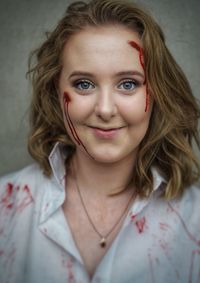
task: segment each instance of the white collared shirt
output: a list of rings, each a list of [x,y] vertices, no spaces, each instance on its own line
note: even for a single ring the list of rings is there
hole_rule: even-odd
[[[45,177],[36,163],[18,172],[10,174],[0,179],[0,283],[128,283],[200,283],[200,189],[194,186],[187,189],[181,199],[168,202],[159,197],[165,181],[156,169],[152,169],[154,178],[154,190],[149,199],[145,200],[137,199],[132,206],[117,236],[97,268],[93,277],[90,281],[79,252],[74,241],[68,224],[61,207],[65,199],[64,178],[65,174],[64,161],[61,146],[57,144],[54,148],[49,158],[53,173],[51,178]]]

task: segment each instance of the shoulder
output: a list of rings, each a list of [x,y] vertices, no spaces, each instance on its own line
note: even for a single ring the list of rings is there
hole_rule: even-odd
[[[183,226],[183,228],[189,231],[190,230],[199,235],[200,231],[200,187],[197,185],[193,185],[189,187],[185,190],[185,191],[181,198],[173,200],[168,203],[169,205],[170,211],[173,213]],[[188,227],[187,229],[185,228]]]
[[[200,187],[197,185],[193,185],[191,186],[186,188],[183,194],[180,198],[175,199],[169,202],[177,206],[181,211],[189,213],[193,213],[197,211],[199,211],[200,213]],[[200,217],[200,214],[199,215]]]
[[[197,185],[193,185],[187,188],[186,189],[183,195],[180,200],[180,205],[186,209],[188,209],[186,208],[193,210],[191,211],[198,209],[200,212],[200,187]]]
[[[47,186],[50,181],[43,173],[41,169],[38,164],[34,163],[34,164],[28,166],[18,171],[8,174],[4,176],[0,177],[0,206],[4,205],[8,206],[10,202],[11,199],[16,199],[20,198],[20,196],[25,198],[27,195],[36,196],[41,193],[42,190],[39,188]]]
[[[10,173],[1,177],[0,178],[0,190],[9,184],[20,186],[20,185],[25,184],[33,183],[43,180],[45,177],[42,172],[42,171],[39,166],[35,163],[33,164],[28,166],[18,171]]]

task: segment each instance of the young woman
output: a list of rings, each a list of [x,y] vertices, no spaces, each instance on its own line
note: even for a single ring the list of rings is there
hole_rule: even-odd
[[[40,48],[35,51],[36,63],[30,66],[29,74],[33,84],[33,98],[31,106],[31,131],[28,144],[30,152],[36,163],[18,172],[3,177],[0,181],[0,271],[1,283],[36,283],[40,282],[49,283],[109,283],[157,282],[176,283],[200,282],[200,191],[194,184],[199,178],[200,166],[192,150],[193,139],[199,144],[197,127],[200,111],[185,76],[172,57],[167,49],[162,31],[149,14],[137,6],[123,1],[103,0],[93,0],[88,3],[82,2],[75,2],[69,6],[64,16]]]

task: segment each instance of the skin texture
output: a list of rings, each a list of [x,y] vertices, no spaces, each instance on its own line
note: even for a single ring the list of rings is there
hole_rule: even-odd
[[[140,47],[142,45],[137,34],[122,27],[111,26],[102,28],[89,28],[70,38],[64,49],[62,58],[63,62],[63,68],[61,74],[59,86],[61,104],[63,109],[67,107],[62,98],[66,91],[70,97],[70,105],[68,114],[80,139],[87,149],[91,156],[97,161],[103,163],[109,163],[118,162],[125,158],[133,160],[137,153],[137,149],[147,130],[151,113],[151,109],[146,112],[144,111],[146,103],[146,89],[144,69],[141,65],[138,51],[129,44],[130,40],[137,42]],[[114,137],[103,136],[97,136],[91,127],[107,129],[120,128]],[[69,78],[74,71],[87,72],[92,75],[76,75]],[[77,154],[82,155],[86,153],[83,147],[77,146]],[[132,71],[136,74],[129,74],[120,76],[115,73]],[[71,133],[65,116],[66,128],[72,139],[75,140]],[[132,90],[127,90],[122,82],[133,81],[125,85]],[[133,80],[137,81],[136,86]],[[87,81],[81,83],[80,80]]]
[[[76,151],[72,159],[73,166],[83,199],[91,219],[102,235],[106,235],[119,219],[133,194],[135,187],[130,181],[134,171],[134,166],[139,145],[145,135],[148,128],[152,109],[152,104],[151,100],[147,111],[145,113],[146,101],[146,86],[144,70],[141,64],[138,50],[129,44],[131,40],[142,46],[137,34],[120,26],[110,26],[98,28],[88,28],[71,37],[63,49],[62,60],[63,66],[59,82],[59,89],[60,101],[63,112],[63,117],[67,132],[76,145]],[[85,267],[91,278],[96,268],[112,243],[120,228],[125,215],[108,237],[106,247],[102,249],[99,245],[100,238],[89,222],[78,195],[74,179],[74,175],[68,172],[66,180],[66,197],[63,207],[64,212],[72,232],[74,239],[82,257]],[[101,131],[96,128],[107,129],[119,128],[123,128],[115,131]],[[91,75],[82,74],[70,77],[75,72],[87,72]],[[131,71],[131,74],[116,75],[117,73]],[[86,84],[79,81],[85,80]],[[131,80],[131,83],[123,83]],[[88,250],[88,243],[91,244]]]

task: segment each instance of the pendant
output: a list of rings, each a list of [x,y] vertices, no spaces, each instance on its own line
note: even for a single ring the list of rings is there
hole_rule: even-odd
[[[103,249],[106,245],[106,240],[103,236],[100,241],[100,245]]]

